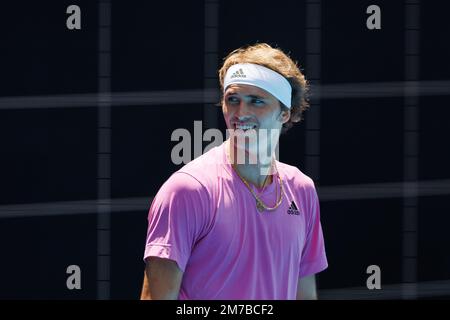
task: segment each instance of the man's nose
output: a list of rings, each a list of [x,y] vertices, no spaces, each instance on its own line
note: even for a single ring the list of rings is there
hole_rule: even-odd
[[[236,111],[235,116],[241,118],[239,117],[244,117],[249,115],[250,113],[250,109],[248,103],[248,102],[243,99],[242,99],[239,104]]]

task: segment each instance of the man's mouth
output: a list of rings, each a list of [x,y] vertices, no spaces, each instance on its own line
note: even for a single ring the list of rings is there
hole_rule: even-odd
[[[256,127],[256,125],[250,124],[234,123],[233,127],[234,127],[235,130],[239,130],[246,131],[251,129],[255,129]]]

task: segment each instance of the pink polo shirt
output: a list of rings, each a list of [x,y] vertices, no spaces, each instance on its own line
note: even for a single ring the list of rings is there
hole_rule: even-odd
[[[319,200],[312,180],[295,167],[277,161],[277,167],[283,181],[285,193],[282,204],[274,211],[259,212],[256,208],[255,199],[227,161],[224,144],[214,148],[192,161],[176,172],[165,182],[152,202],[148,217],[148,229],[144,259],[153,256],[174,260],[184,273],[180,291],[179,299],[296,299],[298,278],[320,272],[327,267],[327,262],[320,220]],[[270,206],[274,205],[279,184],[276,178],[264,191],[260,198]],[[253,187],[257,193],[261,191]]]

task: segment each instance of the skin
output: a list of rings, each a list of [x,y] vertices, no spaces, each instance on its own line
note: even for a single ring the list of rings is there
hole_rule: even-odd
[[[249,125],[253,126],[257,134],[259,130],[264,129],[269,130],[274,129],[281,130],[283,124],[289,120],[290,115],[290,111],[282,111],[279,101],[272,95],[264,90],[250,85],[235,84],[229,86],[225,91],[222,105],[223,115],[228,129],[232,130],[236,130],[239,124]],[[261,170],[262,166],[261,163],[251,164],[247,157],[245,163],[238,163],[236,156],[233,160],[235,168],[244,179],[260,188],[264,187],[272,182],[272,176],[262,175]],[[236,139],[233,139],[233,133],[227,143],[228,154],[237,155],[240,149],[236,144]],[[268,142],[270,150],[274,150],[277,145],[271,145],[270,138]]]
[[[183,275],[176,262],[172,260],[155,257],[148,257],[146,263],[146,269],[145,269],[143,285],[141,293],[141,300],[176,300],[178,297]]]
[[[222,107],[224,118],[228,129],[235,130],[237,124],[252,125],[256,131],[263,129],[277,129],[281,130],[283,124],[289,120],[290,115],[290,111],[282,111],[279,101],[272,95],[264,90],[254,86],[238,84],[233,84],[228,87],[225,92]],[[143,286],[140,299],[147,300],[165,299],[163,300],[177,299],[178,297],[183,275],[182,271],[178,267],[176,263],[172,260],[153,257],[149,257],[147,260]],[[260,170],[261,168],[261,163],[251,164],[247,162],[243,164],[235,164],[234,166],[241,176],[249,182],[260,188],[264,187],[272,182],[272,175],[262,175]],[[315,275],[309,275],[298,280],[298,284],[297,299],[308,300],[317,299],[317,295]],[[232,134],[226,143],[227,153],[236,155],[238,151],[238,147],[234,141]],[[275,146],[268,146],[273,150]]]

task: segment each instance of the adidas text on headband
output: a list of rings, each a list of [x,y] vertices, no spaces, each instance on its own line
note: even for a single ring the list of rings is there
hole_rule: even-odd
[[[271,94],[284,104],[286,107],[291,108],[291,97],[292,89],[287,79],[280,74],[268,68],[257,64],[245,63],[241,64],[236,64],[229,67],[226,73],[224,81],[224,92],[230,84],[245,84],[255,86],[265,90]]]

